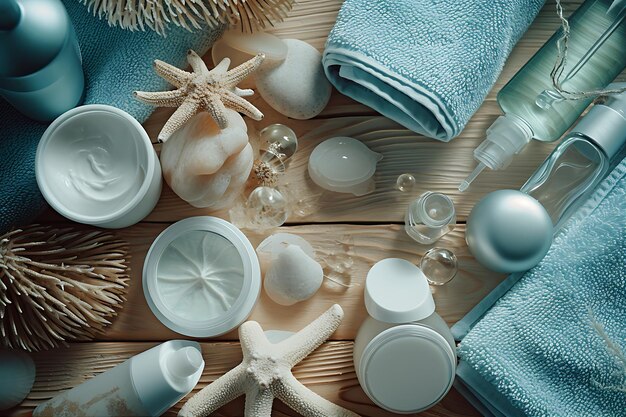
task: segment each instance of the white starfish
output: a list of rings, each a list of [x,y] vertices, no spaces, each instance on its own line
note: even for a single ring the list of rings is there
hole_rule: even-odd
[[[194,72],[188,72],[159,60],[155,60],[154,65],[156,73],[177,88],[173,91],[151,92],[134,91],[134,97],[145,103],[161,107],[178,107],[163,127],[158,137],[159,142],[165,142],[170,136],[199,111],[203,110],[209,113],[221,129],[225,128],[227,124],[225,109],[227,107],[244,114],[255,120],[261,120],[264,116],[259,110],[243,98],[254,94],[253,90],[236,88],[237,84],[246,78],[260,66],[264,59],[264,55],[260,54],[229,71],[230,59],[225,57],[214,69],[209,70],[201,57],[192,50],[188,50],[187,60]]]
[[[218,408],[240,396],[246,394],[244,417],[270,417],[274,398],[278,398],[295,411],[306,417],[360,417],[356,413],[339,406],[323,398],[307,388],[293,376],[290,369],[323,343],[338,327],[343,317],[343,310],[336,304],[303,329],[282,342],[275,344],[270,343],[257,322],[249,321],[240,326],[239,333],[243,356],[242,363],[203,389],[189,400],[179,412],[178,417],[206,417]]]

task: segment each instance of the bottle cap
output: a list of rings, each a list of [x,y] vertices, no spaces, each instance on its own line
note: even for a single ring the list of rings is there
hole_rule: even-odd
[[[418,267],[406,260],[394,258],[390,258],[377,262],[368,273],[365,285],[365,305],[370,316],[379,321],[389,323],[408,323],[426,318],[432,314],[435,310],[434,300],[426,277]]]
[[[626,91],[622,93],[608,96],[604,103],[594,105],[572,130],[572,132],[578,132],[592,139],[606,154],[610,160],[619,151],[626,141]],[[608,89],[626,89],[626,82],[609,84]]]
[[[476,177],[487,167],[493,170],[499,170],[507,167],[512,160],[513,156],[517,154],[529,143],[533,136],[533,132],[528,124],[520,118],[511,114],[507,114],[497,118],[495,122],[488,128],[486,138],[474,151],[474,157],[479,163],[472,173],[463,181],[459,187],[460,192],[465,191]]]
[[[487,195],[475,205],[467,220],[466,239],[469,249],[476,259],[484,266],[494,271],[505,273],[519,272],[528,270],[540,262],[550,248],[553,234],[553,226],[550,216],[543,206],[534,198],[522,192],[514,190],[498,190]]]

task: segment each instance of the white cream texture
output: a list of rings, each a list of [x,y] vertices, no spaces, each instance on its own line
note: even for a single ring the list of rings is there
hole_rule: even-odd
[[[242,259],[236,247],[226,238],[218,234],[205,231],[192,231],[184,234],[173,241],[164,251],[158,263],[156,281],[159,295],[163,303],[173,314],[190,321],[206,321],[225,314],[234,304],[242,290],[244,278],[244,268]]]
[[[121,209],[135,197],[144,181],[146,174],[147,156],[145,150],[138,149],[138,143],[143,142],[138,138],[132,139],[137,133],[130,129],[127,121],[117,115],[105,112],[91,112],[73,118],[60,126],[54,134],[54,139],[46,148],[46,155],[44,171],[51,189],[58,201],[70,211],[93,217],[104,216]]]

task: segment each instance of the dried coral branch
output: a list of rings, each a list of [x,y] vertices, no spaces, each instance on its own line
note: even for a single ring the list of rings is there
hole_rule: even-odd
[[[244,32],[251,32],[272,26],[276,22],[282,21],[294,4],[296,0],[77,0],[87,6],[89,11],[101,18],[105,17],[110,25],[132,30],[145,30],[146,27],[164,35],[169,23],[191,30],[201,28],[201,24],[205,23],[209,28],[216,28],[224,24],[233,25],[240,24]]]
[[[70,340],[90,340],[110,323],[109,319],[117,314],[117,309],[121,308],[128,280],[128,248],[126,243],[116,239],[111,233],[96,231],[87,232],[34,225],[22,230],[18,229],[0,236],[0,334],[1,338],[0,345],[32,351],[51,348]]]

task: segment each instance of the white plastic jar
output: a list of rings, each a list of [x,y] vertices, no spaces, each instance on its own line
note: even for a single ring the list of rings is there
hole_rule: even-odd
[[[360,385],[371,400],[380,407],[398,414],[416,413],[432,407],[444,397],[450,389],[454,380],[456,367],[456,356],[454,339],[446,323],[435,311],[434,301],[426,278],[419,268],[406,260],[392,258],[379,261],[368,273],[365,288],[365,303],[369,316],[359,329],[354,346],[354,364]]]

